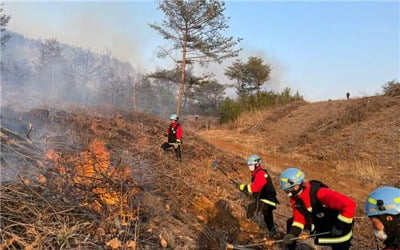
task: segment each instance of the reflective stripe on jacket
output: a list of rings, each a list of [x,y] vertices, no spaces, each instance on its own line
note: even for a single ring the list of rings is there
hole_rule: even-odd
[[[249,187],[251,193],[253,193],[253,197],[254,197],[262,202],[271,206],[276,207],[278,201],[276,197],[276,192],[272,182],[271,178],[266,169],[263,169],[261,165],[260,165],[252,172],[252,176],[251,183],[248,187]]]
[[[356,204],[352,199],[325,186],[325,188],[321,182],[315,181],[311,181],[305,184],[305,187],[302,192],[295,197],[291,197],[291,202],[294,220],[292,226],[303,229],[306,224],[313,224],[315,227],[315,232],[318,233],[330,231],[335,223],[339,220],[345,223],[345,227],[342,235],[333,237],[324,236],[315,238],[315,244],[334,244],[344,242],[350,240],[352,236],[352,232],[353,218],[355,214]]]

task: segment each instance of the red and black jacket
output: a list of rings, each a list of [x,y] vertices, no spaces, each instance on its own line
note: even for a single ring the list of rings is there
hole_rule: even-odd
[[[171,123],[169,127],[167,128],[166,133],[168,137],[168,143],[176,143],[178,139],[179,140],[182,140],[182,136],[183,132],[182,128],[179,123],[180,122],[173,122],[175,123]]]
[[[330,232],[335,224],[339,221],[345,225],[345,229],[343,231],[343,235],[333,237],[327,236],[316,237],[315,243],[321,245],[329,245],[344,242],[350,240],[352,236],[352,226],[356,208],[356,203],[350,198],[329,188],[319,181],[311,181],[306,183],[304,189],[296,196],[291,198],[290,202],[293,210],[293,223],[290,232],[292,234],[299,234],[306,224],[310,225],[314,225],[314,233]]]
[[[251,172],[252,176],[251,180],[251,184],[247,185],[247,191],[252,194],[254,198],[274,207],[276,207],[278,201],[276,197],[276,192],[274,187],[270,176],[267,170],[263,169],[261,165],[259,165],[255,170]]]

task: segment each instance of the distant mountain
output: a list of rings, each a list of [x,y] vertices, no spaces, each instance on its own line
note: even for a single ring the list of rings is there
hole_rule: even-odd
[[[98,54],[88,50],[63,43],[54,38],[48,39],[31,39],[17,33],[6,31],[5,34],[11,37],[1,49],[1,73],[2,97],[6,99],[16,93],[27,92],[36,99],[43,100],[57,100],[85,104],[109,103],[115,105],[118,97],[118,106],[122,107],[131,105],[130,93],[134,84],[131,79],[137,78],[137,74],[134,68],[128,63],[121,61],[109,54]]]
[[[134,109],[156,114],[168,114],[174,109],[175,97],[175,86],[171,86],[161,80],[153,82],[137,72],[130,63],[124,62],[112,56],[111,52],[104,54],[94,53],[89,49],[85,49],[63,43],[54,38],[48,39],[31,39],[17,33],[7,31],[3,34],[9,35],[10,39],[1,49],[1,89],[2,105],[14,105],[18,99],[18,105],[33,107],[44,104],[53,105],[63,102],[86,105],[110,105],[117,108],[121,108],[130,110]]]

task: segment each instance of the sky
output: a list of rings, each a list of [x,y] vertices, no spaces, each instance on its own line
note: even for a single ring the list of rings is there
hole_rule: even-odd
[[[223,32],[229,36],[244,38],[239,47],[243,48],[239,58],[245,61],[250,56],[259,56],[272,66],[271,78],[265,88],[280,91],[286,87],[297,90],[309,101],[316,101],[345,98],[345,93],[350,92],[352,98],[373,95],[381,92],[383,83],[393,80],[400,81],[400,1],[242,1],[226,1],[225,16],[229,17],[229,28]],[[164,14],[156,8],[156,1],[99,1],[5,1],[4,13],[12,16],[6,29],[22,34],[28,38],[43,39],[56,38],[60,42],[89,49],[99,53],[108,51],[121,60],[130,62],[134,68],[145,73],[171,65],[170,60],[157,57],[157,47],[166,44],[160,35],[149,27],[149,23],[161,23]],[[226,62],[221,65],[211,65],[207,68],[201,68],[203,72],[214,72],[219,82],[232,83],[222,73],[231,62]]]

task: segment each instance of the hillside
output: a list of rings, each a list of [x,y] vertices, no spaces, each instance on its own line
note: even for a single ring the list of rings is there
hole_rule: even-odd
[[[400,186],[400,177],[398,173],[400,166],[398,155],[400,155],[400,99],[377,96],[358,99],[331,101],[314,103],[296,102],[280,108],[243,115],[235,122],[219,127],[221,128],[199,132],[200,136],[210,143],[223,150],[239,155],[244,159],[251,154],[259,154],[276,179],[282,170],[290,166],[300,167],[306,174],[306,180],[317,179],[326,183],[331,187],[352,197],[357,203],[357,218],[354,231],[356,237],[352,242],[354,249],[373,249],[374,239],[370,231],[369,221],[365,218],[363,210],[366,197],[374,189],[381,185],[387,185]],[[291,209],[286,205],[280,204],[283,210]],[[288,200],[283,194],[279,200]]]
[[[1,196],[2,212],[1,223],[3,230],[1,244],[3,249],[29,248],[33,249],[64,248],[89,248],[110,249],[110,245],[122,249],[156,249],[164,247],[180,249],[214,249],[223,248],[226,241],[247,243],[250,235],[259,239],[264,233],[259,227],[251,228],[252,223],[242,218],[242,206],[245,200],[220,172],[212,168],[212,161],[219,160],[219,166],[229,173],[235,172],[243,160],[231,154],[226,154],[201,140],[189,130],[185,135],[184,162],[177,163],[172,154],[165,154],[158,148],[165,138],[161,135],[168,124],[148,115],[118,111],[102,107],[90,109],[71,107],[68,111],[52,109],[35,109],[22,112],[2,107],[2,128],[1,132],[2,152],[2,175]],[[34,129],[26,137],[30,122]]]
[[[398,185],[398,160],[399,148],[390,147],[399,145],[399,120],[400,100],[374,97],[354,100],[313,103],[295,103],[278,109],[258,113],[255,119],[244,118],[237,123],[215,130],[193,130],[182,121],[185,131],[183,149],[183,163],[176,162],[173,155],[161,152],[159,147],[165,138],[161,135],[169,123],[156,117],[138,113],[131,113],[104,107],[85,108],[74,106],[60,109],[50,108],[19,110],[2,107],[1,141],[2,145],[1,164],[2,177],[1,194],[2,214],[1,218],[2,234],[0,243],[3,249],[46,249],[50,248],[123,249],[224,249],[226,243],[244,244],[265,241],[265,227],[258,217],[253,220],[246,220],[244,210],[249,201],[225,175],[240,182],[249,182],[249,174],[244,160],[251,154],[260,154],[273,179],[281,204],[275,212],[275,220],[281,237],[284,233],[285,222],[291,213],[286,195],[278,189],[277,176],[287,166],[299,166],[307,173],[307,179],[316,178],[354,198],[358,204],[355,232],[354,249],[373,248],[376,244],[368,220],[363,217],[363,203],[367,194],[379,184]],[[373,156],[374,160],[368,167],[376,176],[371,176],[367,173],[351,173],[361,169]],[[375,164],[378,160],[384,162],[394,161],[391,165]],[[348,152],[338,160],[338,152]],[[379,177],[391,174],[390,180]],[[224,171],[215,169],[215,164]],[[277,246],[271,249],[281,249]]]
[[[400,178],[393,178],[391,174],[400,166],[400,118],[400,99],[377,96],[357,99],[319,102],[314,103],[296,102],[283,107],[249,115],[245,115],[233,124],[229,124],[224,129],[205,132],[201,133],[208,138],[224,138],[228,141],[257,147],[263,152],[274,155],[280,155],[306,162],[312,162],[331,165],[339,173],[346,173],[350,176],[355,174],[361,179],[374,184],[383,184],[400,185]]]

